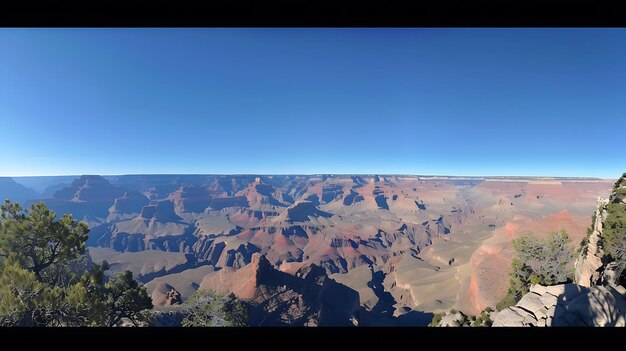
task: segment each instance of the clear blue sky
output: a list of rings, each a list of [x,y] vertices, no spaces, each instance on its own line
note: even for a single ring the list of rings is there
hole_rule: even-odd
[[[384,173],[474,175],[533,175],[617,177],[626,170],[626,29],[0,29],[0,175],[124,174],[141,173]]]

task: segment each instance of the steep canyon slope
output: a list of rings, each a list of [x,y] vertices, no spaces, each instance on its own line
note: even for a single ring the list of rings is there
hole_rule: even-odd
[[[258,274],[258,270],[244,269],[252,262],[268,262],[276,271],[296,277],[309,267],[321,267],[330,278],[358,293],[363,317],[367,312],[371,323],[392,324],[416,312],[436,312],[453,307],[472,314],[496,303],[506,292],[512,249],[511,240],[529,230],[539,235],[563,228],[567,229],[574,241],[581,241],[590,223],[597,197],[609,195],[613,180],[544,178],[427,177],[392,175],[295,175],[265,176],[243,175],[133,175],[129,176],[81,176],[43,201],[58,213],[70,213],[92,226],[89,242],[94,260],[108,260],[115,269],[131,269],[153,290],[166,285],[184,292],[184,297],[203,285],[215,285],[219,274],[236,287],[234,280],[250,280],[246,272]],[[307,321],[318,317],[302,312]],[[259,291],[257,285],[249,291]]]

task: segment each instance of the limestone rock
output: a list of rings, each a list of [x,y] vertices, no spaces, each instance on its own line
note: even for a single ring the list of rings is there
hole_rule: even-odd
[[[623,287],[615,288],[608,286],[594,286],[590,288],[579,286],[575,284],[562,284],[548,287],[534,286],[531,292],[523,296],[516,306],[512,306],[500,312],[495,316],[493,326],[626,326],[626,300],[620,291],[625,291]]]
[[[554,296],[560,296],[565,290],[565,285],[563,284],[558,285],[545,287],[544,288],[545,292]]]
[[[537,326],[537,319],[531,314],[527,314],[524,318],[524,324],[528,326]]]
[[[543,307],[539,309],[534,312],[534,315],[537,320],[544,320],[547,318],[547,314],[548,308],[547,310],[546,306],[541,306]]]
[[[557,297],[551,294],[545,294],[540,297],[540,300],[543,305],[544,306],[549,309],[557,304]]]
[[[546,293],[547,293],[556,297],[561,297],[557,300],[557,304],[570,300],[579,293],[581,290],[586,288],[579,286],[575,284],[560,284],[558,285],[550,286],[546,287]]]
[[[524,317],[519,315],[511,308],[507,308],[496,314],[492,327],[515,326],[524,326]]]
[[[531,286],[530,291],[531,292],[541,295],[543,295],[546,291],[546,287],[539,284],[536,284]]]
[[[551,326],[552,324],[553,316],[555,315],[556,309],[556,304],[548,309],[546,313],[546,317],[545,326]]]
[[[540,309],[544,309],[544,305],[541,300],[541,295],[534,293],[530,292],[522,297],[522,299],[517,303],[517,307],[521,308],[533,313],[533,314]]]
[[[626,312],[626,301],[618,294],[616,297],[608,288],[601,286],[597,286],[592,288],[585,293],[580,294],[574,298],[565,307],[565,312],[561,318],[555,321],[553,325],[588,326],[612,326],[623,325]]]

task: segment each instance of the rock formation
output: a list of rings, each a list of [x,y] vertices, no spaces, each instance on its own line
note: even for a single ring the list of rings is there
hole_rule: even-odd
[[[106,220],[110,222],[113,221],[131,219],[139,215],[144,207],[145,206],[149,205],[150,201],[146,196],[136,191],[128,191],[130,192],[125,192],[123,196],[114,200],[113,206],[109,207],[109,215]]]
[[[603,222],[606,217],[606,211],[604,207],[609,201],[605,198],[598,198],[598,206],[595,213],[593,226],[593,230],[588,239],[586,247],[583,248],[576,262],[575,278],[576,284],[586,287],[590,287],[602,282],[603,278],[604,265],[602,260],[605,254],[604,250],[599,244],[602,232],[602,228]]]
[[[494,327],[507,326],[507,327],[538,326],[626,326],[626,300],[624,296],[626,289],[620,286],[616,288],[609,286],[598,286],[586,287],[574,284],[561,284],[553,286],[547,286],[536,285],[514,306],[509,307],[496,314],[493,324]]]
[[[176,290],[172,286],[163,282],[159,282],[153,289],[151,296],[152,302],[154,306],[166,306],[168,303],[168,293],[173,290]]]
[[[180,293],[173,287],[166,283],[160,282],[154,289],[151,295],[152,302],[154,306],[169,306],[178,305],[182,304],[182,298]]]
[[[149,205],[142,208],[140,218],[147,221],[152,220],[156,220],[162,222],[180,221],[179,220],[183,219],[177,215],[176,216],[174,204],[171,201],[167,200],[165,201],[152,201]]]
[[[278,326],[282,325],[303,326],[349,326],[358,324],[359,294],[353,290],[328,278],[324,269],[316,265],[307,266],[300,269],[293,275],[276,270],[268,260],[262,254],[254,253],[251,263],[236,271],[226,268],[207,275],[202,282],[200,288],[233,293],[239,298],[249,303],[252,307],[251,325],[264,326]]]
[[[170,305],[181,304],[182,302],[181,294],[173,288],[167,293],[166,298],[166,305]]]
[[[290,223],[304,222],[308,221],[312,218],[322,217],[327,218],[332,216],[332,214],[322,211],[317,208],[313,202],[309,201],[303,201],[295,204],[289,207],[286,211],[285,217],[280,217],[276,219],[284,221]]]
[[[173,202],[175,208],[177,213],[192,212],[201,213],[210,205],[213,198],[209,193],[207,189],[203,187],[193,186],[188,186],[186,187],[182,187],[168,196],[168,199]]]
[[[60,215],[67,213],[72,214],[74,218],[81,220],[85,220],[90,224],[98,224],[104,222],[109,214],[109,209],[116,199],[124,195],[125,191],[123,188],[113,185],[103,177],[96,175],[84,175],[76,179],[68,186],[58,191],[49,199],[42,199],[48,207]]]

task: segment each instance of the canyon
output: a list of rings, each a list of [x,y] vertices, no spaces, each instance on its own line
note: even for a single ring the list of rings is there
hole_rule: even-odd
[[[95,262],[107,261],[111,266],[110,274],[128,269],[147,287],[156,306],[167,304],[164,294],[174,289],[185,299],[200,288],[231,292],[256,306],[254,321],[258,325],[427,325],[433,314],[453,308],[474,315],[498,302],[506,293],[511,260],[514,254],[511,240],[530,232],[540,236],[565,228],[576,245],[584,238],[599,197],[608,196],[615,179],[529,177],[466,177],[390,175],[147,175],[48,177],[4,178],[0,185],[0,197],[20,200],[24,206],[42,201],[59,215],[69,213],[91,226],[88,243],[90,258]]]

